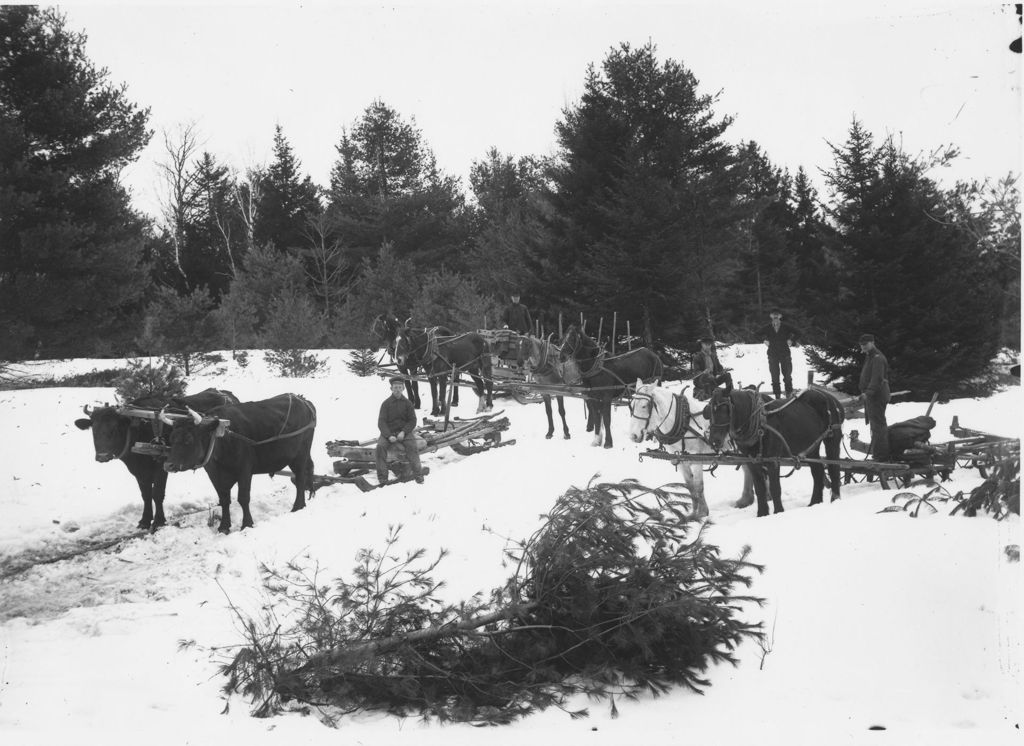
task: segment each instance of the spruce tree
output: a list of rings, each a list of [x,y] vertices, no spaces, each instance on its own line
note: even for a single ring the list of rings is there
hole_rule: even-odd
[[[626,43],[608,53],[599,70],[589,67],[580,103],[567,110],[556,128],[559,151],[549,174],[550,244],[531,259],[546,302],[571,311],[582,310],[636,319],[648,343],[654,335],[679,338],[691,336],[709,324],[724,302],[722,285],[735,269],[736,242],[730,231],[736,219],[738,184],[733,148],[722,139],[732,120],[728,117],[715,118],[713,96],[699,94],[697,77],[677,61],[658,62],[653,44],[634,49]]]
[[[997,348],[999,297],[991,263],[951,223],[947,197],[926,174],[928,164],[903,152],[889,137],[879,146],[859,122],[854,119],[844,146],[832,146],[836,164],[825,176],[832,191],[829,214],[837,230],[829,245],[837,261],[839,291],[830,305],[828,337],[818,348],[809,351],[810,361],[831,380],[840,381],[847,390],[855,390],[862,358],[857,349],[857,337],[864,332],[873,333],[890,361],[890,385],[895,389],[907,389],[923,399],[935,391],[947,395],[987,368]]]
[[[301,165],[284,135],[282,127],[278,124],[275,128],[273,151],[273,161],[262,176],[260,184],[260,199],[254,229],[255,241],[261,245],[273,245],[281,252],[294,250],[306,245],[305,230],[308,217],[319,212],[320,206],[317,188],[308,176],[301,175],[300,170]]]
[[[93,354],[100,339],[127,342],[137,329],[137,314],[148,285],[147,268],[143,260],[147,225],[130,207],[129,196],[118,180],[121,170],[135,159],[152,134],[145,128],[149,112],[128,101],[125,87],[109,83],[106,69],[97,69],[86,55],[84,34],[69,30],[61,13],[32,6],[0,6],[0,277],[0,348],[7,357],[21,357],[33,352],[49,357]]]

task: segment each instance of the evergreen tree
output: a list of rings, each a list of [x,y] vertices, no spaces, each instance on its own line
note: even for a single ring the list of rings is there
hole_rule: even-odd
[[[393,314],[404,321],[408,317],[419,290],[419,280],[411,260],[399,258],[389,245],[383,245],[374,259],[363,259],[359,272],[360,280],[348,297],[340,312],[333,337],[333,345],[340,347],[367,347],[374,343],[369,334],[371,323],[378,314],[385,313]]]
[[[795,256],[796,274],[793,316],[801,326],[805,341],[815,342],[826,338],[830,309],[838,292],[837,270],[836,261],[828,254],[829,237],[833,232],[824,219],[817,194],[804,169],[800,167],[793,183],[792,197],[795,223],[789,237],[789,245]]]
[[[212,154],[204,152],[194,166],[193,215],[186,227],[185,250],[181,256],[182,266],[191,287],[207,287],[216,302],[226,292],[245,253],[245,231],[233,201],[234,186],[228,167],[218,162]]]
[[[676,61],[658,62],[651,43],[636,50],[625,44],[607,54],[600,71],[589,67],[580,104],[566,111],[557,126],[559,157],[549,172],[551,217],[547,224],[552,236],[550,247],[530,260],[546,302],[566,309],[609,314],[611,310],[638,321],[648,343],[656,332],[669,339],[695,335],[698,328],[713,324],[713,316],[724,302],[720,290],[735,268],[736,241],[730,231],[736,219],[738,179],[733,148],[721,139],[731,122],[729,116],[716,121],[713,111],[714,97],[699,94],[696,76]]]
[[[305,245],[304,232],[308,216],[319,212],[320,206],[317,189],[309,177],[300,175],[300,163],[293,153],[280,125],[275,126],[273,152],[274,159],[263,175],[260,185],[260,199],[254,227],[255,241],[261,245],[274,245],[280,252],[289,251]]]
[[[456,332],[472,331],[483,328],[485,319],[496,323],[501,309],[493,299],[480,293],[473,281],[463,276],[442,269],[425,277],[419,293],[412,305],[413,324],[423,326],[444,325]]]
[[[810,361],[831,380],[841,381],[848,390],[856,387],[862,356],[857,353],[857,336],[865,331],[875,334],[891,365],[890,380],[895,388],[907,389],[924,398],[937,391],[947,394],[988,367],[997,347],[999,298],[991,262],[951,225],[947,196],[926,175],[928,164],[905,154],[889,137],[878,147],[860,123],[854,119],[844,146],[831,145],[836,163],[825,176],[832,191],[829,213],[837,229],[830,246],[838,261],[839,291],[831,306],[829,335],[818,350],[809,350]]]
[[[419,266],[432,266],[444,262],[456,267],[461,265],[467,230],[463,197],[456,178],[442,175],[437,168],[435,158],[415,124],[404,122],[394,110],[379,100],[372,103],[350,130],[345,131],[337,148],[339,158],[332,170],[329,198],[330,216],[344,243],[347,261],[355,268],[364,259],[374,256],[382,244],[388,243],[399,257],[409,257]]]
[[[213,349],[217,334],[216,323],[213,314],[214,302],[206,288],[200,288],[186,295],[181,295],[173,288],[161,287],[156,290],[146,310],[144,331],[140,343],[151,354],[162,355],[169,363],[182,367],[187,377],[203,366],[209,351]]]
[[[127,99],[125,87],[111,84],[105,69],[97,69],[86,56],[84,35],[68,30],[62,14],[32,6],[0,6],[0,291],[0,348],[7,357],[22,357],[33,351],[50,357],[93,353],[100,339],[128,340],[135,333],[129,318],[138,311],[148,284],[144,259],[146,223],[130,209],[128,194],[118,181],[120,172],[149,141],[148,109],[140,110]]]
[[[305,291],[305,272],[300,258],[290,254],[282,254],[272,247],[257,247],[246,255],[244,267],[240,268],[228,294],[222,300],[219,316],[224,343],[232,349],[256,344],[256,337],[263,329],[270,315],[270,310],[275,298],[290,290]]]
[[[491,148],[483,161],[473,162],[469,178],[476,204],[470,211],[472,230],[471,248],[466,263],[468,276],[472,276],[481,290],[504,297],[516,290],[527,296],[532,296],[534,279],[526,265],[529,251],[539,252],[546,243],[544,230],[538,218],[543,206],[540,196],[543,179],[544,161],[531,157],[514,158]]]

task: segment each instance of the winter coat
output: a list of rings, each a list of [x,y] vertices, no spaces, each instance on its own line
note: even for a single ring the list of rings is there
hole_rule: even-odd
[[[512,303],[504,310],[503,317],[503,324],[512,330],[520,334],[527,334],[531,332],[533,328],[532,321],[528,309],[521,303]]]
[[[406,435],[412,434],[416,428],[417,420],[415,409],[410,401],[404,397],[397,399],[390,395],[381,405],[378,421],[378,427],[382,436],[386,438],[401,431]]]
[[[694,355],[693,360],[693,370],[696,372],[708,372],[715,376],[719,375],[724,369],[714,352],[706,353],[702,350]]]
[[[791,357],[789,346],[791,342],[795,342],[799,336],[798,331],[790,325],[781,321],[777,332],[771,323],[761,328],[757,333],[758,338],[768,342],[768,357],[782,359]]]
[[[867,354],[860,377],[860,389],[866,399],[882,403],[888,403],[890,399],[890,390],[888,378],[889,367],[886,356],[876,349]]]

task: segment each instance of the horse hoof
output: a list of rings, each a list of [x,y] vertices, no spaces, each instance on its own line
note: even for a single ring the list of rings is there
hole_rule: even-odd
[[[603,447],[606,449],[611,449],[613,448],[613,444],[609,443],[605,443]]]
[[[218,532],[224,535],[228,535],[230,532],[230,527],[219,527]]]

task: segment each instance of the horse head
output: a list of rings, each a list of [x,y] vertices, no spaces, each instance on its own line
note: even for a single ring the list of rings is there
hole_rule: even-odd
[[[634,443],[639,443],[649,437],[653,431],[651,427],[651,420],[655,410],[655,394],[656,386],[652,384],[645,384],[638,378],[633,392],[629,401],[630,420],[629,429],[629,437]]]
[[[412,349],[411,341],[409,333],[408,320],[405,325],[398,329],[394,343],[392,355],[396,363],[400,366],[404,366],[409,356]]]
[[[733,422],[735,410],[732,392],[724,389],[714,389],[709,402],[704,411],[704,416],[708,422],[708,440],[716,450],[720,450],[723,444],[733,429]]]

